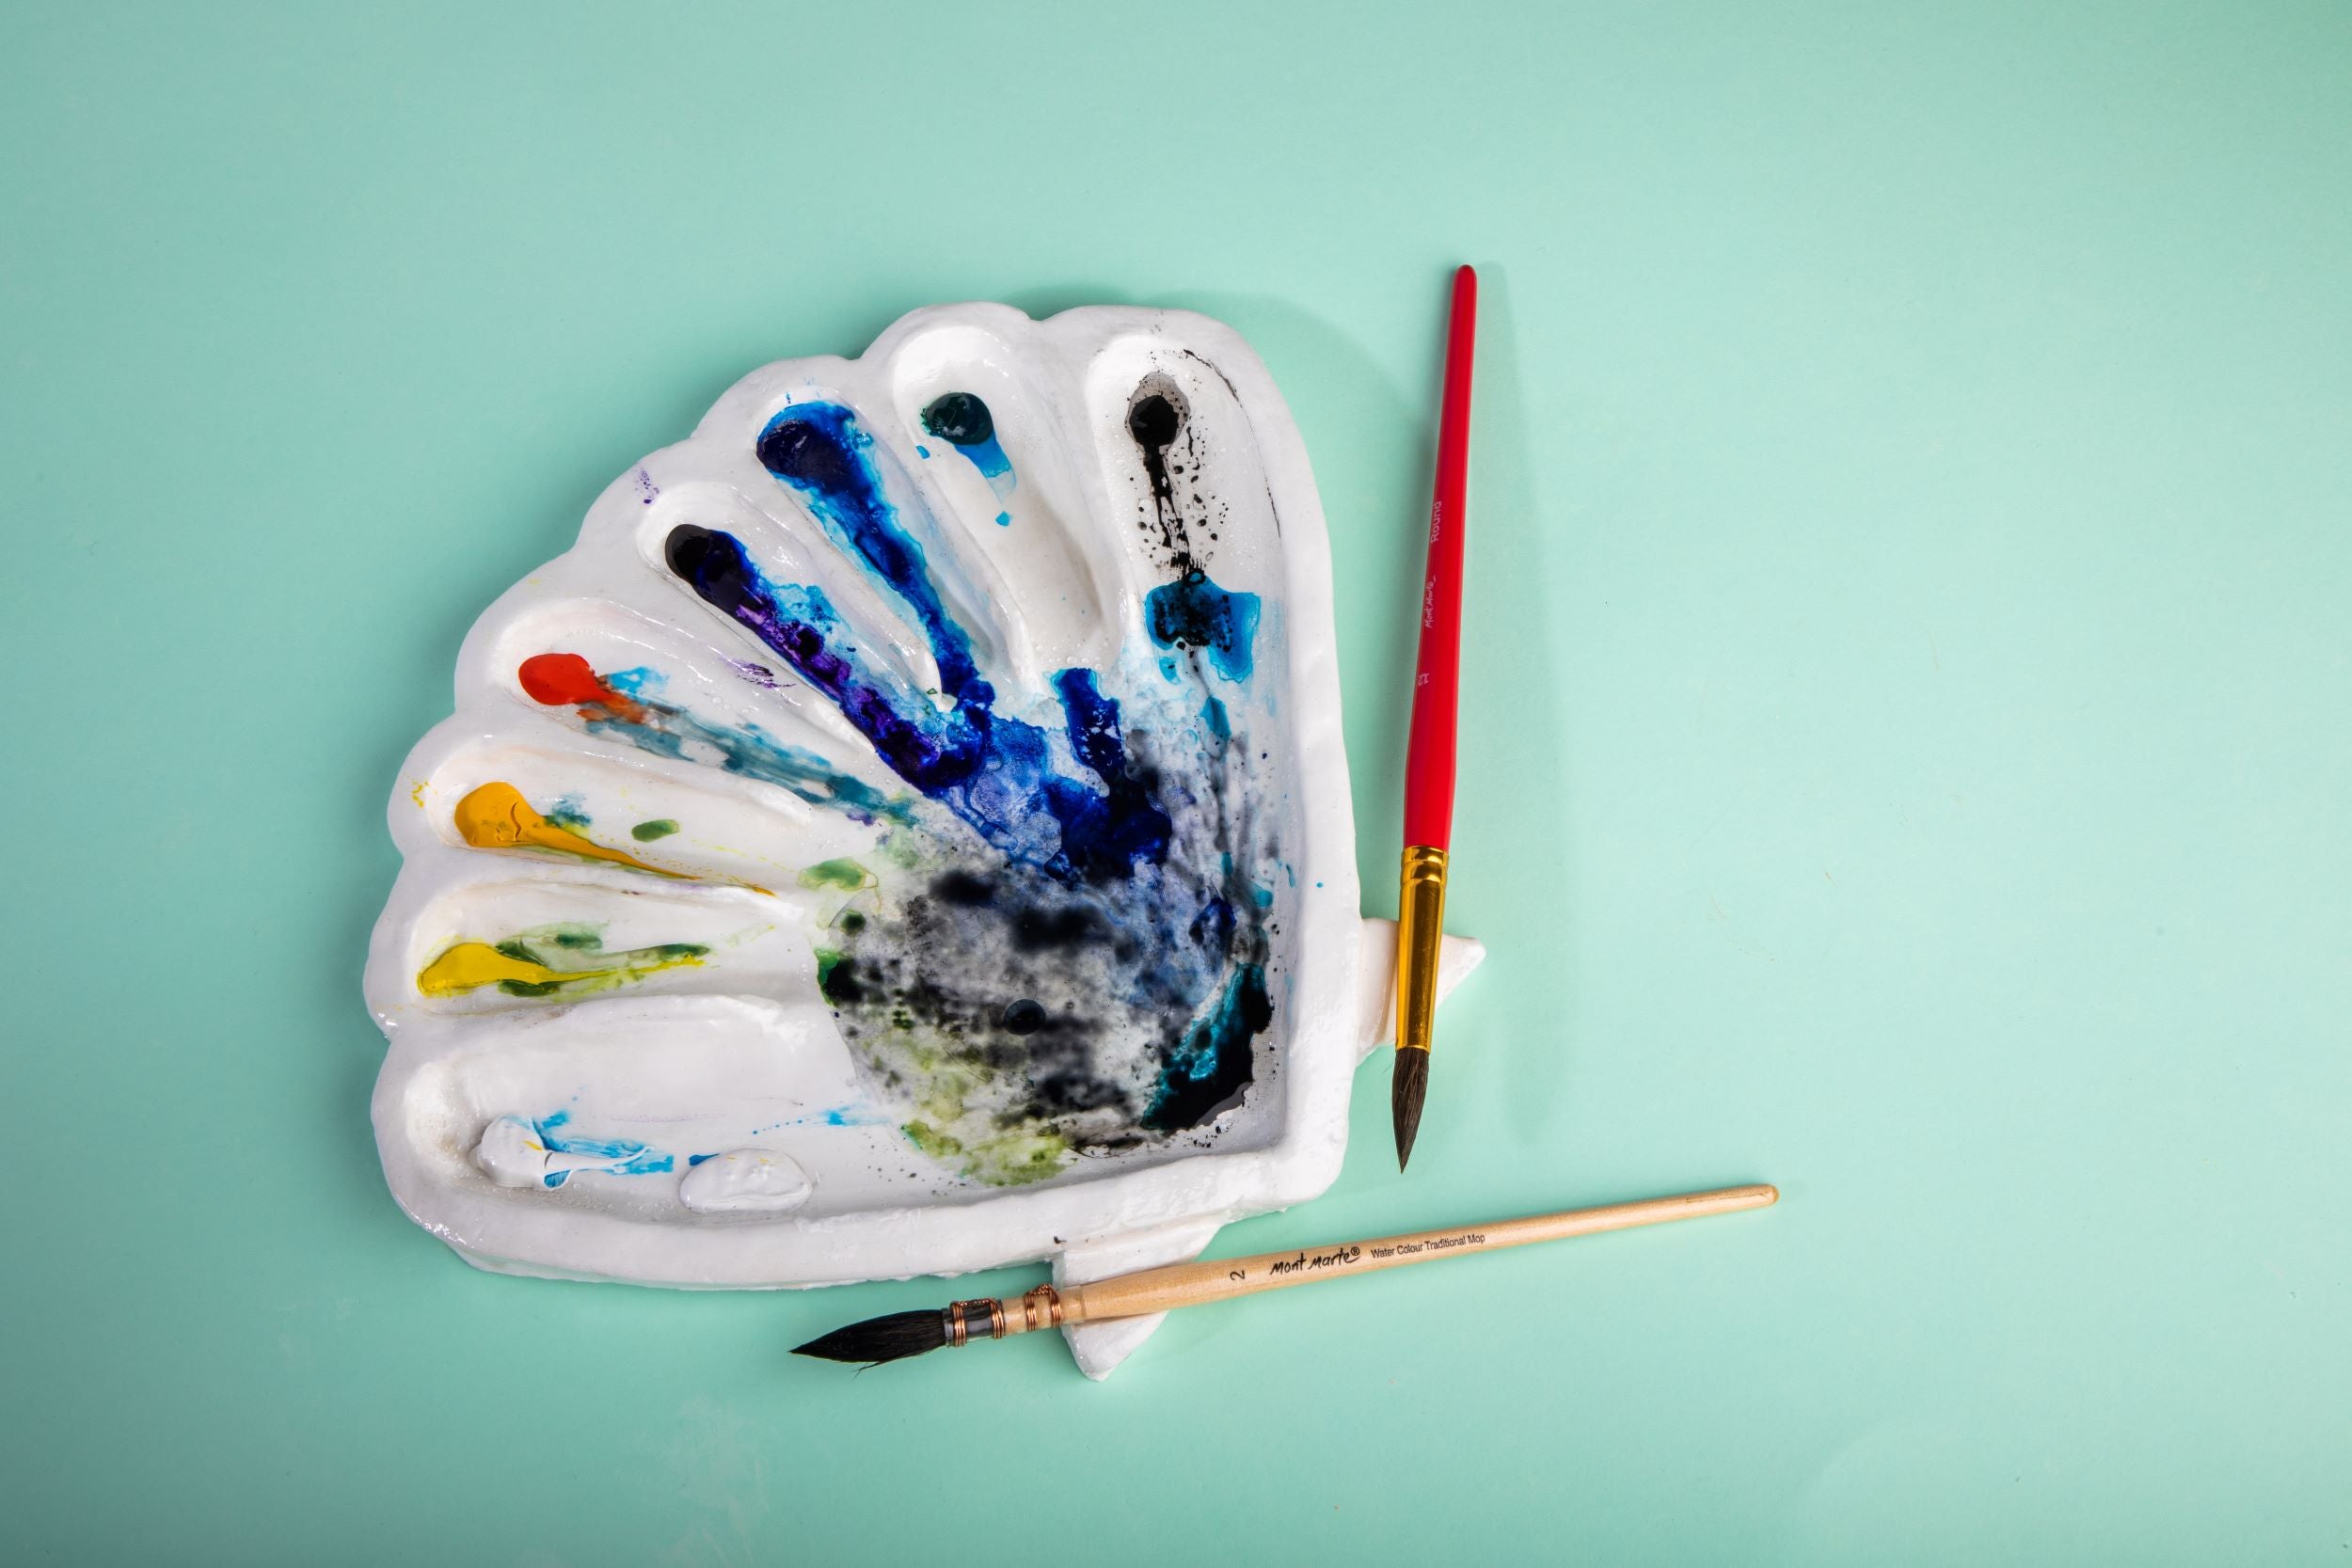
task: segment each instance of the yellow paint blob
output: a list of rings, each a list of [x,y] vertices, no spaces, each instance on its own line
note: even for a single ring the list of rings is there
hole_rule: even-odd
[[[600,845],[575,832],[554,824],[533,809],[516,787],[503,782],[491,782],[473,789],[456,804],[453,819],[465,843],[481,848],[539,848],[628,866],[665,877],[679,878],[684,875],[649,864],[626,852]]]

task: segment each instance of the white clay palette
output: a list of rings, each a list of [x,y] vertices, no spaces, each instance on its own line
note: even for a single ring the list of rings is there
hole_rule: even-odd
[[[1089,308],[1039,323],[1005,307],[952,306],[907,316],[858,358],[772,364],[731,388],[688,440],[643,460],[598,498],[573,548],[509,591],[474,626],[460,656],[455,713],[415,748],[389,807],[405,867],[373,936],[366,987],[390,1047],[373,1108],[387,1178],[407,1212],[470,1259],[501,1271],[693,1287],[801,1286],[999,1266],[1160,1231],[1203,1240],[1217,1222],[1315,1196],[1337,1175],[1359,1026],[1358,898],[1323,518],[1300,440],[1263,367],[1229,328],[1185,313]]]

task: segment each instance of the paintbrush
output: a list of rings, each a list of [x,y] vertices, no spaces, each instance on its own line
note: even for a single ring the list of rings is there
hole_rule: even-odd
[[[1771,1185],[1748,1185],[1315,1248],[1160,1267],[1063,1289],[1043,1284],[1013,1300],[987,1298],[956,1302],[945,1308],[904,1311],[849,1324],[796,1348],[794,1354],[849,1363],[882,1364],[967,1342],[1093,1322],[1139,1316],[1316,1281],[1536,1243],[1769,1206],[1779,1195]]]
[[[1396,1053],[1392,1075],[1392,1122],[1400,1172],[1406,1167],[1417,1136],[1428,1080],[1455,777],[1458,657],[1466,516],[1466,484],[1476,305],[1476,274],[1466,264],[1454,275],[1441,403],[1438,451],[1408,746],[1397,953]]]

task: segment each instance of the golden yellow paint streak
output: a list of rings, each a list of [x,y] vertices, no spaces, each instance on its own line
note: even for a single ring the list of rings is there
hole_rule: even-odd
[[[517,958],[487,943],[469,941],[453,944],[417,974],[419,992],[429,997],[453,996],[491,985],[511,981],[535,986],[553,984],[573,985],[639,977],[670,969],[700,964],[700,953],[680,955],[648,962],[637,962],[599,969],[558,970],[537,962]]]
[[[454,824],[466,844],[482,848],[535,847],[625,865],[664,877],[683,878],[683,874],[667,871],[554,824],[533,809],[513,784],[494,781],[475,788],[458,802],[453,812]]]
[[[452,996],[509,979],[540,985],[558,978],[558,973],[542,964],[517,959],[484,942],[465,942],[452,946],[418,974],[418,990],[426,996]],[[578,979],[614,971],[580,972]]]

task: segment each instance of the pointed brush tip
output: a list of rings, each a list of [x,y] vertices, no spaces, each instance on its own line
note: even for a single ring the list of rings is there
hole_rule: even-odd
[[[882,1316],[846,1325],[793,1348],[792,1354],[838,1362],[871,1366],[924,1354],[947,1343],[946,1314],[939,1309],[919,1309]]]
[[[1391,1100],[1392,1120],[1400,1174],[1406,1168],[1416,1140],[1424,1102],[1429,1067],[1427,1051],[1411,1049],[1398,1052],[1393,1071]]]

